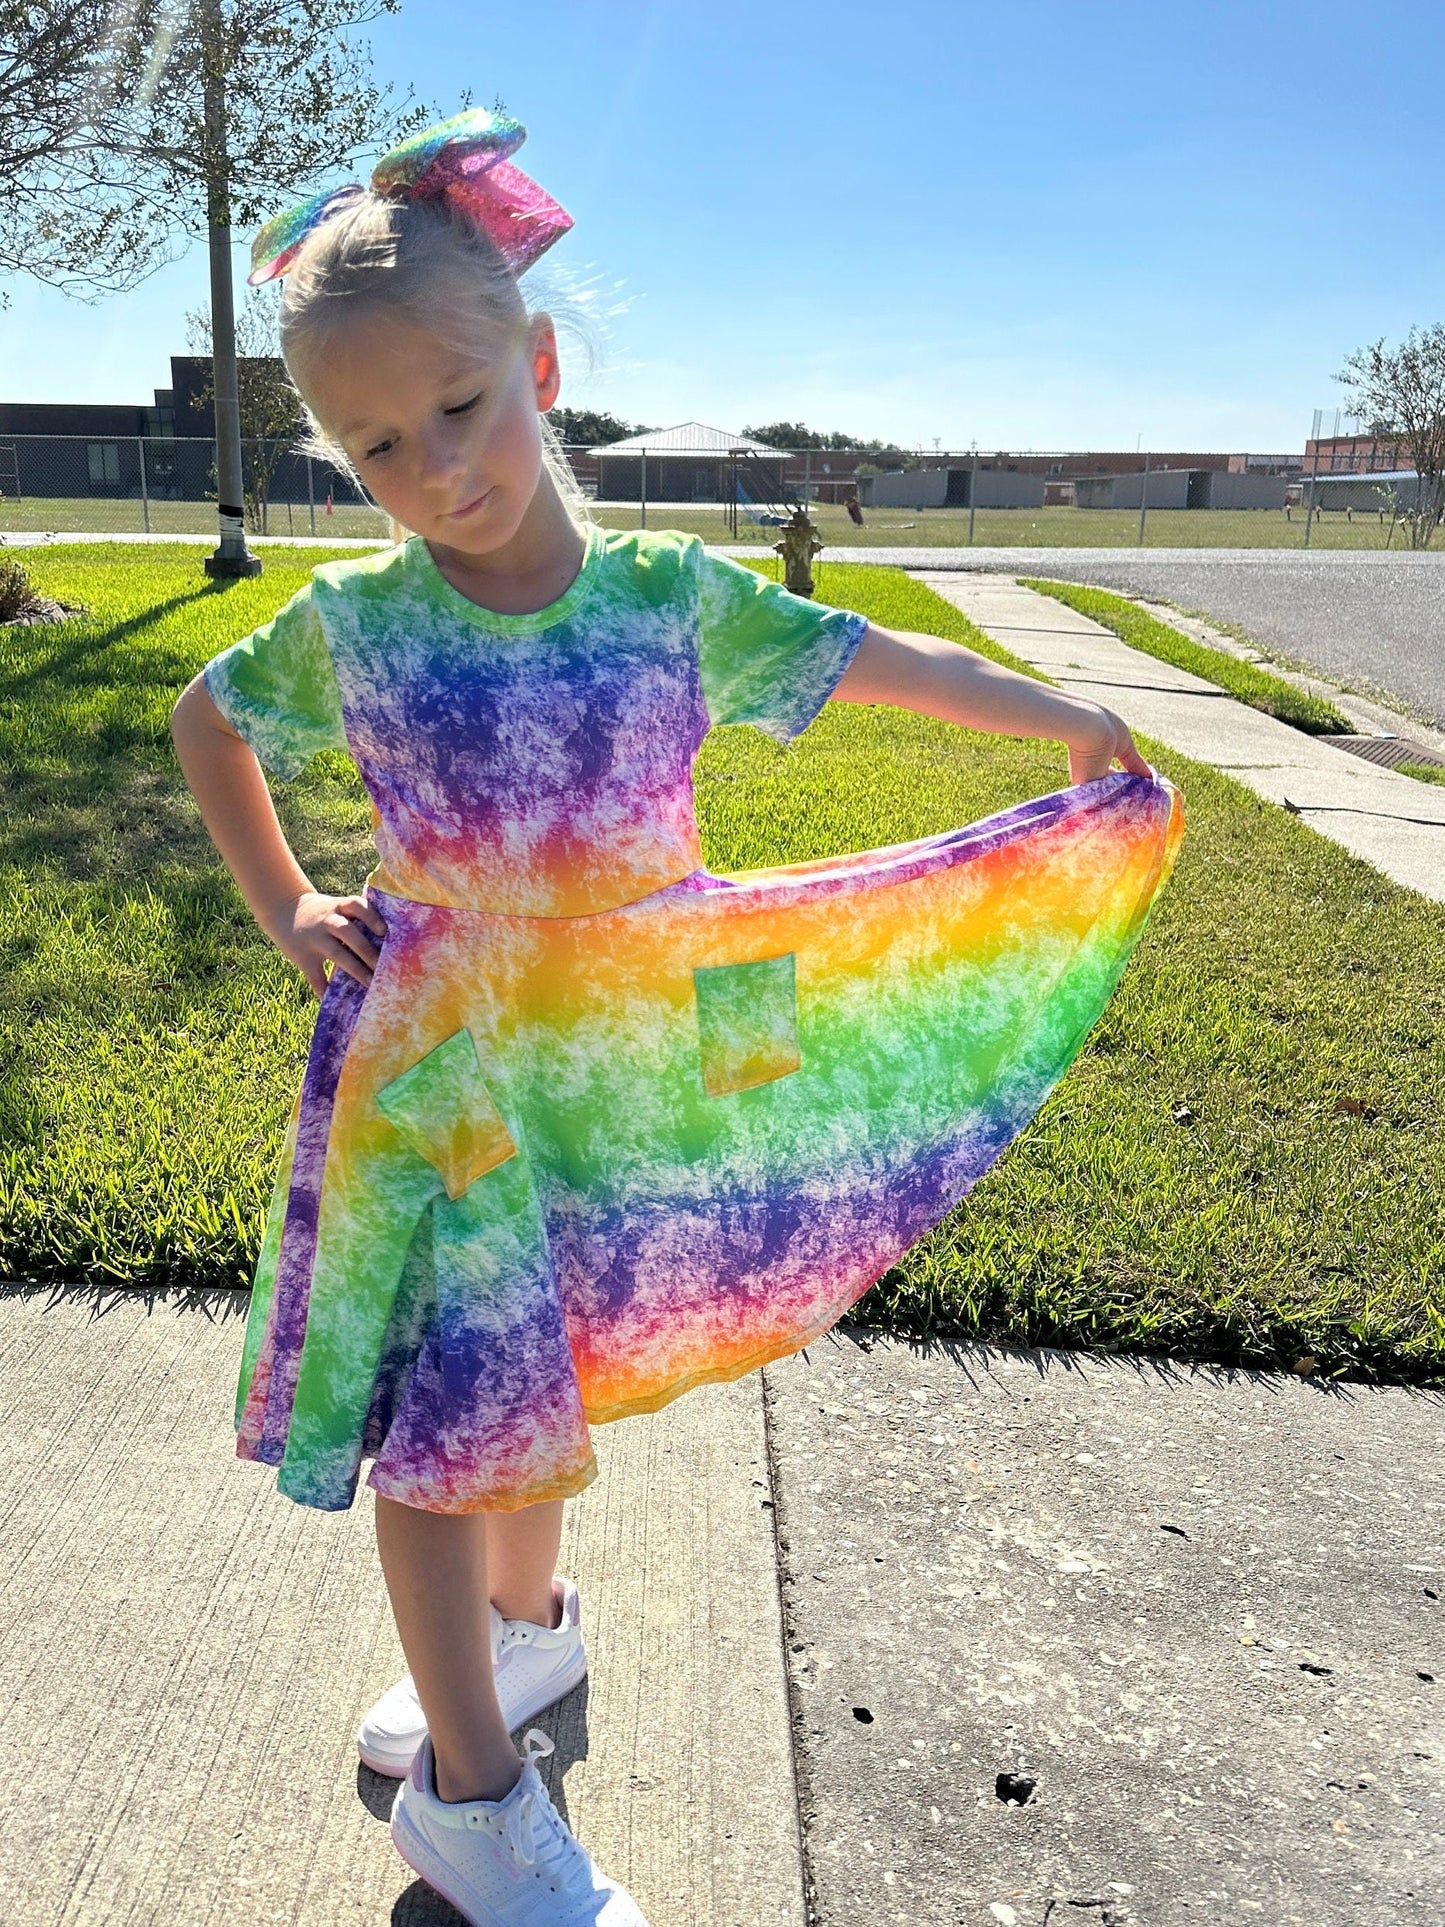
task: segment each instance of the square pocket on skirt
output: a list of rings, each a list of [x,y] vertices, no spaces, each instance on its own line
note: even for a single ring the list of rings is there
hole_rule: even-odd
[[[517,1147],[487,1087],[470,1031],[464,1027],[450,1036],[376,1093],[376,1104],[410,1146],[438,1170],[450,1199],[457,1200],[478,1177],[516,1154]]]
[[[797,1032],[795,952],[776,957],[727,965],[695,967],[694,976],[704,1088],[709,1096],[719,1096],[777,1079],[799,1069],[801,1061]]]

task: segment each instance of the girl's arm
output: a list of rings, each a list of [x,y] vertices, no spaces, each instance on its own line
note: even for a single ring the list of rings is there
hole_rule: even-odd
[[[261,767],[253,751],[224,718],[197,675],[183,692],[172,711],[171,730],[181,767],[210,835],[262,930],[300,969],[318,997],[324,992],[328,979],[324,967],[326,960],[367,984],[379,953],[365,931],[384,934],[386,926],[378,910],[364,896],[332,897],[315,891],[285,839]]]
[[[971,728],[1002,734],[1060,740],[1068,746],[1071,783],[1082,783],[1105,775],[1116,758],[1128,772],[1147,777],[1153,773],[1138,751],[1123,720],[1099,705],[1020,675],[955,642],[919,633],[890,631],[871,624],[850,665],[832,693],[832,699],[858,703],[886,703]]]

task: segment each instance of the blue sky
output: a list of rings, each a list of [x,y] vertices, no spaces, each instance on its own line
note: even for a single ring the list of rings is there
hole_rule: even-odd
[[[1445,317],[1440,96],[1445,13],[1436,0],[1401,0],[1385,13],[1327,0],[1186,0],[800,1],[784,9],[706,6],[684,0],[529,0],[525,6],[410,0],[370,30],[378,74],[450,113],[467,84],[481,105],[500,95],[531,131],[519,159],[577,219],[548,260],[608,318],[596,371],[569,350],[567,399],[661,425],[693,417],[729,429],[780,418],[943,447],[1299,448],[1314,409],[1342,402],[1332,377],[1351,348]],[[146,401],[186,342],[182,313],[205,299],[206,255],[201,245],[134,291],[89,308],[17,278],[0,322],[0,400]]]

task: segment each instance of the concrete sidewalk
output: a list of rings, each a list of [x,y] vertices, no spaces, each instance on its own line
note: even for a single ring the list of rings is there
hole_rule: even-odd
[[[1445,1474],[1439,1396],[1055,1353],[921,1350],[841,1331],[766,1371],[800,1777],[816,1916],[827,1927],[1175,1927],[1181,1922],[1261,1921],[1267,1927],[1436,1927],[1445,1915]]]
[[[1124,644],[1110,629],[1002,575],[919,572],[918,577],[994,639],[1063,686],[1115,710],[1131,728],[1234,777],[1272,802],[1288,807],[1314,828],[1401,883],[1437,900],[1445,901],[1445,789],[1379,768],[1240,703],[1213,684]]]
[[[396,1786],[358,1765],[353,1730],[369,1701],[403,1670],[374,1549],[369,1493],[345,1514],[321,1515],[278,1496],[269,1470],[236,1461],[230,1421],[245,1295],[221,1292],[199,1299],[0,1289],[0,1365],[7,1393],[0,1415],[0,1567],[7,1621],[0,1661],[7,1769],[0,1797],[0,1922],[12,1927],[258,1927],[274,1921],[305,1927],[456,1927],[459,1916],[413,1876],[392,1848],[385,1825]],[[570,1508],[563,1566],[580,1581],[591,1679],[537,1723],[553,1735],[552,1792],[602,1863],[631,1886],[657,1927],[803,1927],[802,1883],[759,1378],[695,1392],[654,1417],[598,1428],[602,1477]]]

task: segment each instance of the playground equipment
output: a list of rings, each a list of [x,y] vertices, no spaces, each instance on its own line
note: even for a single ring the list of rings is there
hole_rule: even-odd
[[[787,526],[793,514],[803,508],[802,500],[786,482],[785,458],[781,456],[774,462],[746,447],[730,450],[728,513],[730,533],[737,538],[740,511],[747,521],[757,526],[782,528]]]
[[[787,483],[784,460],[773,462],[749,448],[730,451],[731,472],[728,510],[731,533],[737,537],[739,512],[756,525],[782,529],[782,537],[772,547],[783,558],[785,586],[795,594],[811,597],[815,588],[811,562],[824,546],[801,498]]]

